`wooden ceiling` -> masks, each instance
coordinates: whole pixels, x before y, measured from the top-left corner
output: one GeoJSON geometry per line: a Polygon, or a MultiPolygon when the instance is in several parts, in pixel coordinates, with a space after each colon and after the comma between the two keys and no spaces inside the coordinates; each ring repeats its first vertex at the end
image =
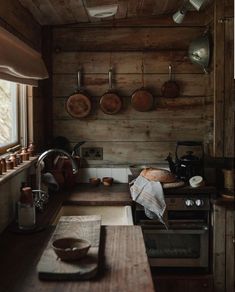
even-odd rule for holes
{"type": "Polygon", "coordinates": [[[39,24],[44,25],[58,25],[78,23],[85,23],[101,21],[105,21],[104,19],[90,18],[85,7],[88,6],[97,6],[118,3],[118,12],[112,19],[125,19],[141,17],[150,17],[168,15],[179,9],[185,0],[18,0],[24,7],[30,11],[39,24]]]}

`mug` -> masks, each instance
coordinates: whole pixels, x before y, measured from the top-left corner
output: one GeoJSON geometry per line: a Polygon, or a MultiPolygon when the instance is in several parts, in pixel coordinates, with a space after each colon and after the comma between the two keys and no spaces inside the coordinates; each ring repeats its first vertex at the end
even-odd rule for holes
{"type": "Polygon", "coordinates": [[[225,189],[233,191],[234,189],[234,169],[223,169],[224,179],[224,187],[225,189]]]}

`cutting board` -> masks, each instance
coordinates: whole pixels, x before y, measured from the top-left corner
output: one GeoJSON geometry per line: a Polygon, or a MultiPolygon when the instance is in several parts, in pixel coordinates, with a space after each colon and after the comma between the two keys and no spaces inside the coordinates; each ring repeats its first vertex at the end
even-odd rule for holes
{"type": "Polygon", "coordinates": [[[163,189],[167,189],[174,188],[182,187],[186,184],[185,183],[184,181],[180,181],[180,180],[175,182],[169,183],[163,183],[162,185],[163,189]]]}
{"type": "Polygon", "coordinates": [[[100,240],[101,216],[97,215],[91,216],[61,216],[61,217],[51,238],[38,263],[37,268],[38,274],[40,279],[51,280],[76,280],[89,279],[93,277],[96,273],[98,269],[98,259],[100,240]],[[73,237],[82,238],[91,242],[91,246],[86,257],[75,261],[66,262],[59,259],[52,248],[52,242],[57,239],[63,237],[73,237]]]}

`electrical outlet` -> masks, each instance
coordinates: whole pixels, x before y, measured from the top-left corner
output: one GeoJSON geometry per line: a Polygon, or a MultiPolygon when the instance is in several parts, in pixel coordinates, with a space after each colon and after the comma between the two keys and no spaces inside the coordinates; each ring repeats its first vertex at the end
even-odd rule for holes
{"type": "Polygon", "coordinates": [[[103,148],[101,147],[82,147],[82,157],[88,160],[103,160],[103,148]]]}

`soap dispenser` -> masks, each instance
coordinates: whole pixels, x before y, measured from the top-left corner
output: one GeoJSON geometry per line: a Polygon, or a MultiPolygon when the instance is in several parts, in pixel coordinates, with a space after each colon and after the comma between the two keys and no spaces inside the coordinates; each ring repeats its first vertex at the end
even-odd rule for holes
{"type": "Polygon", "coordinates": [[[35,226],[35,208],[32,191],[31,187],[23,187],[21,191],[20,199],[18,203],[18,223],[19,229],[25,230],[29,229],[33,229],[35,226]]]}

